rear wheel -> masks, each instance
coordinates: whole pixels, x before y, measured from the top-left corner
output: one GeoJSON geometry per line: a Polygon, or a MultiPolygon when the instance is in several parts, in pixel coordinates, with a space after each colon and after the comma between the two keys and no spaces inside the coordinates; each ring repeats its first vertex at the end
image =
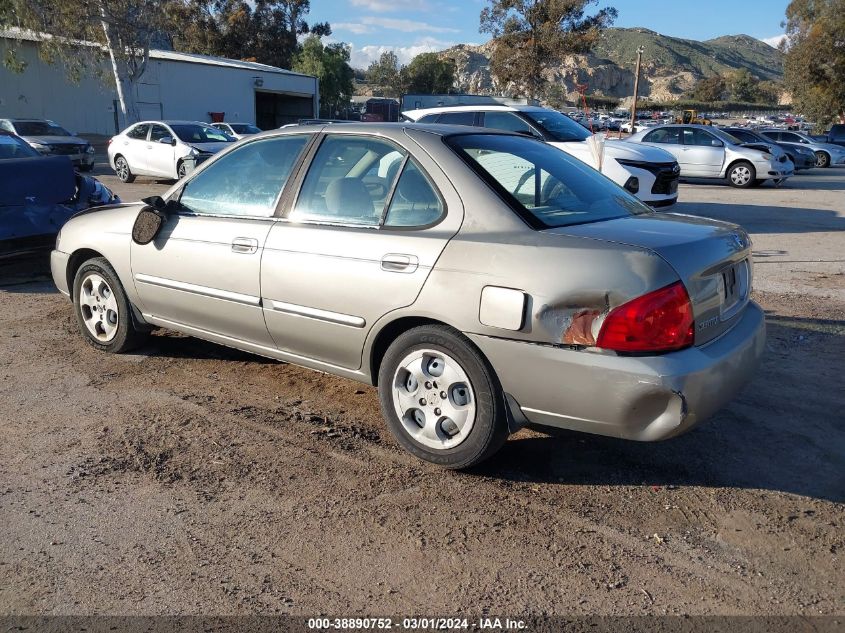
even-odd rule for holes
{"type": "Polygon", "coordinates": [[[128,162],[123,156],[117,156],[115,159],[115,172],[120,180],[125,183],[131,183],[135,180],[135,176],[131,172],[128,162]]]}
{"type": "Polygon", "coordinates": [[[74,312],[82,335],[92,346],[101,351],[120,353],[130,350],[140,344],[147,334],[136,327],[131,312],[131,306],[115,271],[105,258],[94,258],[85,262],[76,273],[73,286],[74,312]]]}
{"type": "Polygon", "coordinates": [[[745,188],[751,187],[756,178],[755,168],[749,162],[742,161],[731,166],[727,175],[729,184],[734,187],[745,188]]]}
{"type": "Polygon", "coordinates": [[[816,167],[826,168],[830,166],[831,158],[827,152],[823,151],[815,151],[816,161],[816,167]]]}
{"type": "Polygon", "coordinates": [[[381,408],[389,429],[400,444],[418,458],[452,469],[468,468],[483,461],[497,452],[507,438],[508,430],[504,396],[492,368],[473,344],[458,332],[446,326],[433,325],[414,328],[400,335],[389,347],[380,366],[378,383],[381,408]]]}

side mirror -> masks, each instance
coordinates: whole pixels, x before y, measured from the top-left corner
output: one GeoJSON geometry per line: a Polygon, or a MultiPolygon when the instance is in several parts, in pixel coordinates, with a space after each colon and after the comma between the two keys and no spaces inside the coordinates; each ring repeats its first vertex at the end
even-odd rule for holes
{"type": "Polygon", "coordinates": [[[165,136],[161,138],[160,138],[158,142],[163,144],[174,145],[175,145],[175,140],[173,137],[169,136],[165,136]]]}
{"type": "Polygon", "coordinates": [[[134,242],[140,245],[146,245],[153,241],[163,225],[169,213],[175,212],[179,203],[175,201],[169,201],[165,202],[160,196],[153,196],[148,198],[143,199],[147,206],[143,207],[136,218],[132,231],[132,238],[134,242]]]}

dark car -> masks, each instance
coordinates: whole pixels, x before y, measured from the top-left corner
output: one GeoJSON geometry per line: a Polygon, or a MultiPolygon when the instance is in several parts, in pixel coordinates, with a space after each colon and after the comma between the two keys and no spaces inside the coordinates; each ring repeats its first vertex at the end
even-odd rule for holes
{"type": "Polygon", "coordinates": [[[0,258],[46,248],[53,248],[56,234],[72,215],[93,206],[119,203],[120,199],[94,178],[78,174],[68,156],[43,156],[25,141],[13,134],[0,130],[0,258]]]}
{"type": "Polygon", "coordinates": [[[76,167],[83,171],[91,171],[94,166],[94,160],[95,150],[89,142],[68,131],[53,121],[42,119],[31,119],[9,118],[0,120],[0,129],[15,134],[23,139],[32,148],[45,155],[63,155],[68,157],[76,167]]]}
{"type": "Polygon", "coordinates": [[[739,139],[744,143],[751,146],[758,145],[774,145],[781,148],[795,165],[795,170],[801,170],[810,169],[816,166],[816,157],[813,151],[794,143],[778,142],[770,138],[764,136],[757,131],[741,127],[727,127],[723,130],[739,139]]]}
{"type": "Polygon", "coordinates": [[[845,146],[845,124],[834,124],[831,128],[821,140],[825,142],[841,146],[845,146]]]}

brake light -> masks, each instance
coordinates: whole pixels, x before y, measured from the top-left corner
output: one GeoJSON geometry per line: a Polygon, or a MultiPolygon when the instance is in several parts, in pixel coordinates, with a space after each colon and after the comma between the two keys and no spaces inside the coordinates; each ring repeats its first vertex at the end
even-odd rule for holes
{"type": "Polygon", "coordinates": [[[694,321],[691,302],[683,284],[680,281],[637,298],[613,309],[607,316],[602,324],[596,343],[597,347],[623,352],[663,352],[683,349],[694,344],[694,321]]]}
{"type": "Polygon", "coordinates": [[[113,138],[109,138],[108,141],[107,146],[111,144],[113,140],[113,138]]]}

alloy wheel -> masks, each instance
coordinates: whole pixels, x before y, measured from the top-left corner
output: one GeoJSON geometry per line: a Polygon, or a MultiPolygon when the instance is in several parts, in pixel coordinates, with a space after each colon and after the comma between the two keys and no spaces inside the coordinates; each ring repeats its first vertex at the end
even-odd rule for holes
{"type": "Polygon", "coordinates": [[[751,179],[751,173],[748,167],[740,165],[731,170],[731,180],[733,184],[740,186],[747,185],[751,179]]]}
{"type": "Polygon", "coordinates": [[[120,180],[124,181],[128,178],[129,174],[129,168],[128,164],[124,158],[120,157],[115,161],[116,171],[118,176],[120,180]]]}
{"type": "Polygon", "coordinates": [[[467,373],[455,359],[445,353],[429,349],[418,349],[406,355],[398,365],[393,380],[393,402],[396,414],[400,420],[405,431],[416,441],[430,449],[443,450],[452,448],[462,443],[470,435],[476,416],[476,406],[474,393],[467,373]]]}
{"type": "Polygon", "coordinates": [[[106,344],[114,338],[118,330],[119,316],[118,305],[111,288],[104,278],[99,274],[92,272],[85,276],[80,285],[79,298],[79,309],[88,332],[98,341],[106,344]]]}

